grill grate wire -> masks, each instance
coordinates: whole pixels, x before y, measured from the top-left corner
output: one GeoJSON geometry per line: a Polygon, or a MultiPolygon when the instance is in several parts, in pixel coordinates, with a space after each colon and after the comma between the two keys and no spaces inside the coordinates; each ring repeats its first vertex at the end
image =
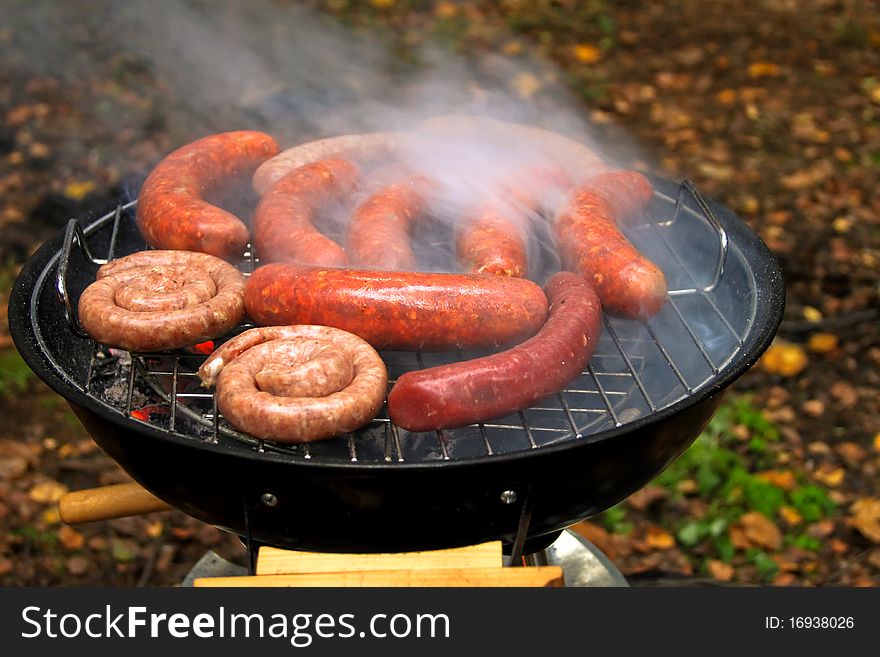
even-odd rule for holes
{"type": "MultiPolygon", "coordinates": [[[[656,210],[645,212],[646,223],[634,230],[649,232],[691,286],[670,290],[666,305],[671,311],[666,321],[673,321],[688,337],[690,348],[707,365],[707,374],[696,381],[680,365],[671,351],[671,342],[655,317],[643,322],[604,317],[604,331],[596,352],[584,372],[562,391],[531,408],[499,420],[460,429],[411,434],[392,423],[384,410],[366,427],[339,439],[300,445],[283,445],[256,439],[229,426],[218,411],[214,394],[198,387],[197,369],[206,356],[179,351],[137,354],[116,351],[93,342],[82,391],[124,416],[185,438],[287,455],[291,458],[335,461],[396,463],[488,457],[568,440],[585,440],[607,428],[618,427],[642,415],[655,412],[707,386],[736,356],[744,340],[713,297],[724,275],[729,250],[726,232],[690,181],[681,183],[675,199],[655,190],[655,204],[673,208],[670,219],[659,218],[656,210]],[[667,233],[688,215],[711,227],[718,239],[718,253],[710,281],[701,285],[667,233]],[[680,306],[681,299],[698,298],[731,336],[731,348],[720,363],[680,306]],[[679,395],[656,400],[645,373],[649,367],[667,369],[682,390],[679,395]],[[106,392],[124,379],[126,391],[121,397],[106,392]],[[633,336],[633,327],[641,327],[644,334],[633,336]],[[690,198],[696,203],[696,208],[686,203],[690,198]]],[[[77,336],[84,336],[76,318],[66,282],[73,242],[95,266],[113,259],[117,255],[121,222],[132,214],[137,202],[132,200],[92,225],[112,220],[112,231],[106,260],[93,256],[84,232],[75,220],[70,221],[59,261],[55,286],[72,330],[77,336]]],[[[395,380],[391,373],[461,359],[463,354],[442,355],[417,353],[383,352],[389,371],[389,391],[395,380]],[[399,359],[409,360],[401,370],[399,359]]],[[[259,265],[258,257],[249,246],[239,266],[246,276],[259,265]]],[[[245,322],[236,333],[255,326],[245,322]]]]}

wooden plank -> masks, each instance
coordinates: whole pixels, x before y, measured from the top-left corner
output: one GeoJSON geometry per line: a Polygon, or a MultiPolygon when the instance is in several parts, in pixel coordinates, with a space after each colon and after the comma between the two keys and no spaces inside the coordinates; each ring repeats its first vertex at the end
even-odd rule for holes
{"type": "Polygon", "coordinates": [[[534,567],[448,568],[436,570],[388,570],[311,573],[234,577],[200,578],[195,580],[194,586],[199,587],[559,587],[563,586],[563,572],[559,566],[534,567]]]}
{"type": "Polygon", "coordinates": [[[355,554],[333,554],[285,550],[271,547],[260,547],[255,574],[262,575],[359,571],[456,568],[460,569],[500,567],[503,563],[501,541],[495,541],[482,544],[450,549],[420,552],[355,554]]]}

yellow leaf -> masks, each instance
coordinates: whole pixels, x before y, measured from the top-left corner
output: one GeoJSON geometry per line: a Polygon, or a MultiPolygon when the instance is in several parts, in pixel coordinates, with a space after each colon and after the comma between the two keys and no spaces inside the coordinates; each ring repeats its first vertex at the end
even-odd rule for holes
{"type": "Polygon", "coordinates": [[[808,363],[808,359],[803,349],[797,345],[781,341],[777,341],[769,347],[761,361],[763,366],[768,372],[788,377],[795,376],[804,370],[808,363]]]}
{"type": "Polygon", "coordinates": [[[807,345],[808,350],[815,353],[827,353],[835,350],[838,346],[838,338],[836,335],[827,333],[816,333],[810,336],[807,345]]]}
{"type": "Polygon", "coordinates": [[[870,90],[869,95],[871,99],[874,103],[880,104],[880,85],[877,85],[870,90]]]}
{"type": "Polygon", "coordinates": [[[95,189],[95,183],[91,181],[75,181],[67,184],[64,189],[64,195],[70,199],[78,201],[84,198],[95,189]]]}
{"type": "Polygon", "coordinates": [[[844,233],[849,232],[852,226],[852,222],[849,218],[845,217],[840,217],[833,220],[832,227],[836,233],[844,233]]]}
{"type": "Polygon", "coordinates": [[[845,470],[842,468],[836,468],[829,471],[817,471],[815,474],[815,479],[827,486],[832,487],[837,487],[842,483],[845,476],[845,470]]]}
{"type": "Polygon", "coordinates": [[[601,50],[590,44],[582,43],[573,46],[572,53],[575,59],[581,63],[590,64],[598,62],[602,56],[601,50]]]}
{"type": "Polygon", "coordinates": [[[52,525],[60,523],[60,514],[56,504],[46,508],[42,513],[40,517],[43,522],[49,525],[52,525]]]}
{"type": "Polygon", "coordinates": [[[47,503],[56,502],[64,495],[68,492],[68,488],[59,482],[50,480],[37,484],[30,489],[29,494],[30,499],[42,503],[47,503]]]}
{"type": "Polygon", "coordinates": [[[647,528],[646,537],[646,543],[651,547],[657,549],[668,549],[675,546],[675,539],[672,534],[658,527],[651,526],[647,528]]]}
{"type": "Polygon", "coordinates": [[[376,8],[381,9],[385,9],[393,7],[395,3],[395,0],[369,0],[371,5],[376,8]]]}
{"type": "Polygon", "coordinates": [[[848,519],[848,523],[870,540],[876,543],[880,543],[880,499],[872,498],[862,498],[853,503],[850,509],[852,516],[848,519]]]}
{"type": "Polygon", "coordinates": [[[794,526],[800,524],[802,521],[802,517],[798,511],[792,507],[788,506],[784,506],[779,509],[779,514],[786,523],[790,526],[794,526]]]}
{"type": "Polygon", "coordinates": [[[64,525],[58,531],[58,538],[63,547],[68,550],[78,550],[84,545],[85,540],[82,534],[71,527],[64,525]]]}
{"type": "Polygon", "coordinates": [[[749,512],[740,517],[739,523],[743,530],[747,539],[751,544],[768,549],[775,550],[781,546],[782,542],[782,535],[779,529],[769,518],[758,512],[749,512]]]}
{"type": "Polygon", "coordinates": [[[503,45],[501,49],[504,54],[511,56],[517,55],[523,52],[523,47],[522,43],[516,40],[510,40],[503,45]]]}
{"type": "Polygon", "coordinates": [[[748,75],[752,78],[773,77],[779,75],[780,71],[780,66],[772,62],[761,62],[753,62],[748,68],[748,75]]]}
{"type": "Polygon", "coordinates": [[[164,529],[164,524],[161,520],[157,520],[157,521],[149,523],[146,528],[146,532],[149,537],[153,538],[157,538],[163,533],[164,529]]]}
{"type": "Polygon", "coordinates": [[[873,446],[874,450],[880,452],[880,432],[879,432],[874,436],[873,441],[873,446]]]}
{"type": "Polygon", "coordinates": [[[819,322],[822,318],[822,313],[817,309],[811,306],[805,306],[802,311],[803,316],[807,321],[812,322],[819,322]]]}
{"type": "Polygon", "coordinates": [[[533,96],[542,86],[541,81],[533,74],[527,72],[523,72],[514,77],[511,84],[517,93],[522,97],[527,99],[533,96]]]}

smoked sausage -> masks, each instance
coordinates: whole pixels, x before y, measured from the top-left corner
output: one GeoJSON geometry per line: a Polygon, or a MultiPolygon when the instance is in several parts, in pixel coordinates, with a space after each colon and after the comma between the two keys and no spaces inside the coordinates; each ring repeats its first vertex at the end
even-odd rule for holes
{"type": "Polygon", "coordinates": [[[550,279],[545,288],[550,307],[547,321],[535,336],[503,352],[480,358],[406,373],[399,377],[388,397],[388,412],[392,421],[410,431],[424,431],[459,427],[500,417],[527,408],[540,399],[563,389],[566,383],[580,373],[594,352],[601,332],[602,320],[601,304],[593,288],[580,276],[567,272],[559,272],[550,279]]]}
{"type": "Polygon", "coordinates": [[[324,266],[344,266],[349,262],[345,250],[335,242],[318,231],[312,223],[316,213],[320,208],[350,192],[358,182],[359,171],[355,165],[345,160],[333,159],[305,165],[292,171],[273,184],[262,197],[254,213],[253,226],[253,236],[256,252],[262,261],[273,262],[294,262],[305,265],[324,266]]]}
{"type": "Polygon", "coordinates": [[[628,216],[644,208],[651,197],[652,189],[649,181],[639,173],[628,171],[614,171],[596,176],[574,191],[553,219],[553,230],[564,269],[581,274],[595,287],[605,309],[609,312],[629,318],[645,319],[658,312],[665,302],[667,289],[663,272],[636,249],[621,233],[618,224],[628,216]]]}
{"type": "Polygon", "coordinates": [[[308,268],[285,264],[272,264],[257,269],[248,280],[245,296],[248,315],[259,325],[316,324],[337,327],[360,336],[378,349],[439,351],[468,347],[489,347],[517,342],[535,333],[545,321],[547,310],[547,299],[540,287],[528,280],[484,275],[308,268]]]}
{"type": "Polygon", "coordinates": [[[161,161],[146,178],[138,195],[137,223],[146,241],[156,248],[200,251],[231,260],[241,256],[248,242],[248,229],[238,217],[206,201],[204,196],[236,183],[240,177],[249,177],[259,164],[278,152],[278,146],[271,136],[256,131],[236,131],[209,136],[177,149],[161,161]]]}

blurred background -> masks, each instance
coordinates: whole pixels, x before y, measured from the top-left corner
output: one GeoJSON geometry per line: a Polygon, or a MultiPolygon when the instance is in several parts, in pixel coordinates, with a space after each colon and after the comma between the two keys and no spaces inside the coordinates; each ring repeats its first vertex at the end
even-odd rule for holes
{"type": "Polygon", "coordinates": [[[65,491],[127,480],[124,473],[94,445],[64,402],[34,376],[13,347],[6,322],[7,294],[23,261],[72,217],[99,216],[122,199],[133,198],[146,173],[168,152],[201,136],[229,129],[265,129],[284,146],[345,132],[400,128],[428,115],[454,111],[482,111],[566,132],[595,146],[621,165],[694,182],[702,192],[730,207],[758,232],[782,263],[789,298],[780,334],[762,361],[739,382],[699,441],[652,484],[600,516],[577,526],[636,584],[682,584],[880,585],[880,193],[880,3],[867,0],[676,0],[661,3],[557,0],[327,0],[212,3],[194,0],[117,3],[95,0],[72,3],[0,1],[0,334],[0,585],[176,585],[208,548],[243,563],[245,554],[237,540],[177,512],[68,527],[61,525],[54,504],[65,491]]]}

